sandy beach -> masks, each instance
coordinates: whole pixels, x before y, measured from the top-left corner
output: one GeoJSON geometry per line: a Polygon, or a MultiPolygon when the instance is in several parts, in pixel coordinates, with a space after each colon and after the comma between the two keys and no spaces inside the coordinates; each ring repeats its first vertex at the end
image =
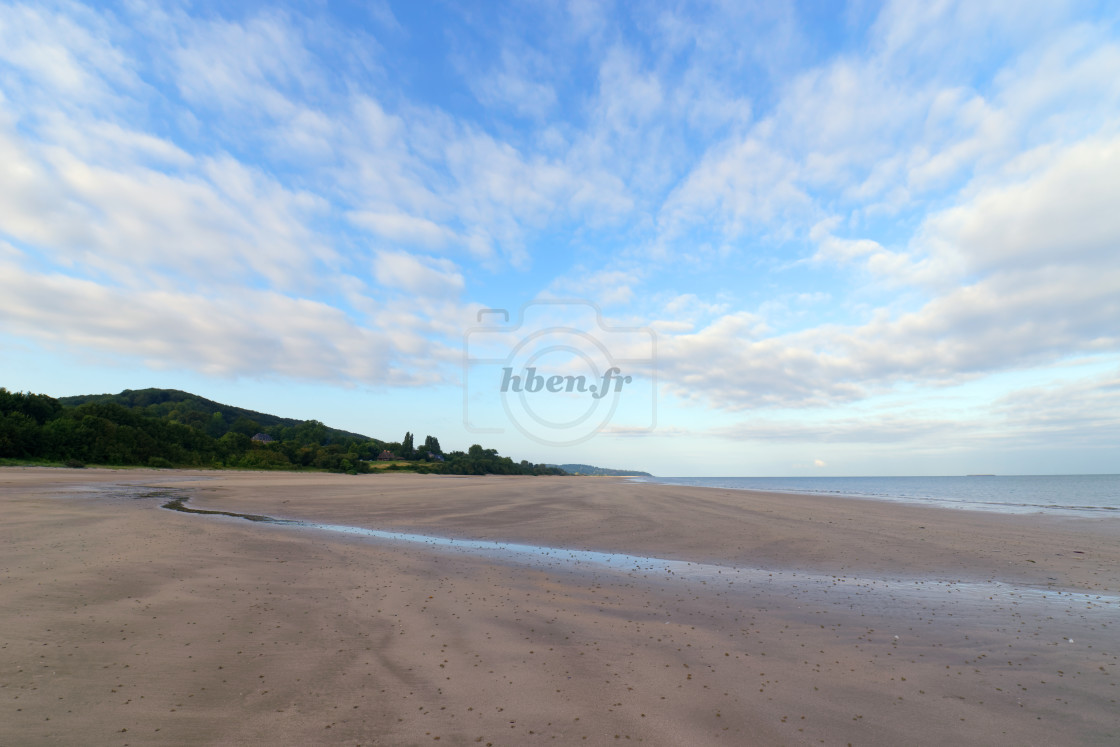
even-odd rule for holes
{"type": "Polygon", "coordinates": [[[2,468],[0,477],[0,744],[349,744],[538,744],[773,745],[1114,744],[1120,740],[1120,521],[978,513],[870,501],[630,483],[614,478],[473,477],[2,468]],[[162,509],[175,496],[192,508],[453,538],[556,548],[552,553],[397,541],[308,527],[162,509]],[[622,554],[613,565],[564,550],[622,554]]]}

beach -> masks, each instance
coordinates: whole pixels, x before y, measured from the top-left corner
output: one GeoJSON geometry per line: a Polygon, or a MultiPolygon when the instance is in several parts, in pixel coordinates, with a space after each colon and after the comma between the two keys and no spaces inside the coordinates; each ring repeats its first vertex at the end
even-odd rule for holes
{"type": "Polygon", "coordinates": [[[4,468],[0,470],[0,744],[620,744],[690,745],[1113,744],[1120,740],[1120,520],[984,513],[851,499],[633,483],[618,478],[486,477],[4,468]],[[536,557],[412,541],[390,541],[325,529],[165,510],[175,496],[198,509],[450,538],[555,548],[536,557]],[[626,555],[615,567],[564,555],[565,550],[626,555]]]}

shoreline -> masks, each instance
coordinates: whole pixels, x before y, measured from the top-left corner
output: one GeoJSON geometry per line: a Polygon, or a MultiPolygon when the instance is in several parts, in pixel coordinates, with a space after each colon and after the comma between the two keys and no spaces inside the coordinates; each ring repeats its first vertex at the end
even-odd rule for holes
{"type": "Polygon", "coordinates": [[[426,475],[408,473],[353,476],[324,473],[189,470],[9,468],[0,468],[0,485],[6,472],[28,470],[33,481],[58,475],[64,483],[123,482],[191,490],[191,508],[217,510],[464,539],[536,544],[550,547],[757,568],[862,575],[886,578],[922,576],[965,581],[999,581],[1042,588],[1052,587],[1120,593],[1120,521],[1059,514],[1022,514],[955,509],[870,498],[630,481],[627,477],[599,476],[587,483],[563,477],[426,475]],[[303,495],[304,488],[330,491],[329,502],[303,495]],[[542,495],[524,495],[523,488],[549,486],[542,495]],[[488,495],[458,490],[463,485],[488,489],[488,495]],[[703,534],[696,532],[692,513],[702,514],[703,534]]]}
{"type": "Polygon", "coordinates": [[[1052,478],[1116,478],[1120,481],[1120,475],[1110,473],[1082,475],[981,475],[884,477],[880,476],[783,478],[756,478],[714,477],[710,478],[670,477],[628,478],[636,483],[656,484],[776,494],[877,501],[906,505],[1021,516],[1049,516],[1092,519],[1120,518],[1120,505],[1067,505],[1059,503],[1014,503],[963,499],[951,497],[945,491],[936,495],[874,494],[855,490],[761,487],[720,484],[690,484],[671,480],[752,480],[773,480],[792,481],[813,480],[828,481],[969,480],[981,478],[1044,480],[1052,478]]]}
{"type": "Polygon", "coordinates": [[[947,741],[994,744],[1113,743],[1120,734],[1114,630],[1119,546],[1115,522],[958,513],[884,503],[692,488],[541,477],[346,476],[328,474],[24,470],[0,469],[4,541],[0,543],[0,623],[8,633],[0,668],[0,741],[42,745],[82,737],[89,744],[183,743],[503,744],[640,741],[652,744],[938,744],[947,741]],[[191,515],[163,509],[168,493],[189,495],[192,508],[419,533],[676,558],[683,572],[498,558],[218,516],[191,515]],[[688,563],[724,562],[725,566],[695,571],[688,563]]]}
{"type": "Polygon", "coordinates": [[[387,530],[485,540],[528,543],[581,550],[754,567],[897,577],[934,573],[945,579],[989,580],[1110,592],[1120,591],[1120,522],[1065,516],[954,510],[871,499],[626,482],[624,478],[598,478],[592,483],[569,482],[566,478],[506,476],[455,476],[468,485],[487,489],[487,495],[443,489],[443,476],[403,475],[375,479],[329,475],[296,481],[334,491],[329,505],[316,504],[276,473],[235,473],[221,491],[197,491],[192,506],[387,530]],[[346,482],[355,479],[370,479],[369,484],[346,482]],[[546,489],[524,494],[527,487],[546,489]]]}

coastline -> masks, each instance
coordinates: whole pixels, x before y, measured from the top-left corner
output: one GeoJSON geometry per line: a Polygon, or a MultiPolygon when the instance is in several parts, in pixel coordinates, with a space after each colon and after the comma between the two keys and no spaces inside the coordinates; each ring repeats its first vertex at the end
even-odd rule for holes
{"type": "Polygon", "coordinates": [[[1120,516],[1120,474],[1058,475],[974,475],[949,476],[740,477],[656,477],[632,478],[639,482],[683,486],[754,491],[768,493],[810,495],[883,501],[948,509],[1019,515],[1035,514],[1100,519],[1120,516]]]}
{"type": "Polygon", "coordinates": [[[51,743],[80,732],[95,744],[254,742],[520,744],[532,741],[615,743],[614,736],[652,743],[933,744],[950,739],[974,744],[1107,743],[1117,737],[1115,659],[1091,596],[1114,597],[1120,588],[1120,522],[952,511],[874,501],[631,483],[621,479],[456,476],[0,469],[5,518],[0,567],[6,570],[0,615],[10,642],[0,653],[1,741],[51,743]],[[179,514],[159,508],[168,490],[190,495],[190,507],[336,524],[638,555],[771,571],[768,582],[671,579],[609,570],[536,567],[227,518],[179,514]],[[930,581],[929,597],[915,604],[900,590],[914,579],[930,581]],[[984,583],[995,601],[983,607],[961,582],[984,583]],[[849,583],[804,588],[808,573],[849,583]],[[1030,589],[1053,591],[1040,599],[1007,600],[1030,589]],[[96,488],[125,483],[115,495],[96,488]]]}
{"type": "Polygon", "coordinates": [[[598,477],[588,483],[581,478],[427,476],[404,474],[356,482],[353,477],[322,474],[226,472],[201,474],[203,481],[166,483],[196,490],[190,506],[439,536],[513,542],[739,566],[892,577],[933,576],[946,579],[991,580],[1120,594],[1120,521],[1063,516],[1003,514],[923,506],[870,499],[627,482],[626,478],[598,477]],[[306,489],[329,492],[329,500],[306,497],[306,489]]]}

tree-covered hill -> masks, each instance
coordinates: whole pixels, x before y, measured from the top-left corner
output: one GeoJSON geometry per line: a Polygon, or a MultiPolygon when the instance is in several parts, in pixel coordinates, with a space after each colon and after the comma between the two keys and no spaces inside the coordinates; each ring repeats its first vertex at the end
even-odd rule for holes
{"type": "Polygon", "coordinates": [[[569,474],[576,475],[607,476],[635,476],[652,477],[651,473],[639,471],[604,468],[584,464],[564,464],[560,465],[548,465],[560,469],[569,474]]]}
{"type": "Polygon", "coordinates": [[[523,461],[517,463],[477,444],[464,451],[443,452],[436,437],[429,435],[422,446],[414,449],[411,431],[399,444],[331,428],[316,420],[298,421],[220,404],[182,391],[153,389],[58,399],[41,394],[10,392],[0,386],[0,460],[38,461],[82,465],[272,469],[309,469],[353,473],[367,473],[383,453],[395,455],[390,469],[457,474],[564,474],[559,470],[523,461]]]}
{"type": "MultiPolygon", "coordinates": [[[[74,407],[89,403],[116,404],[150,417],[166,418],[202,429],[218,438],[230,429],[251,436],[258,432],[270,432],[266,429],[301,427],[306,421],[286,418],[223,404],[180,390],[149,388],[140,390],[125,390],[117,394],[96,394],[65,397],[57,399],[63,406],[74,407]]],[[[368,436],[322,426],[325,441],[355,439],[362,441],[373,440],[368,436]]]]}

